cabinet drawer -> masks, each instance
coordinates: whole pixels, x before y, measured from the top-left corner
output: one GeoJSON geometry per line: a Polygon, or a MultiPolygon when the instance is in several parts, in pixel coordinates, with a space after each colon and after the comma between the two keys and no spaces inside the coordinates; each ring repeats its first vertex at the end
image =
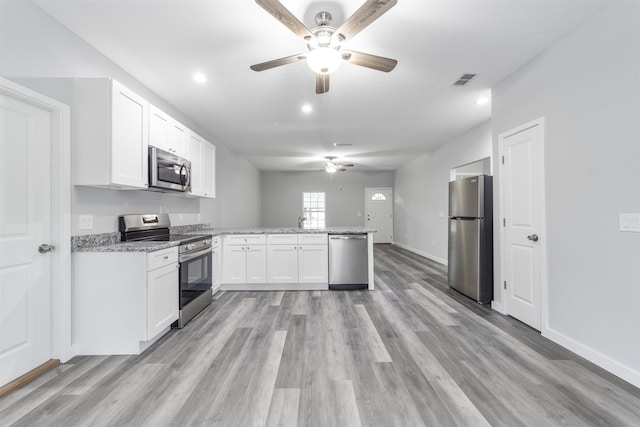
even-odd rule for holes
{"type": "Polygon", "coordinates": [[[231,235],[225,236],[225,245],[233,245],[256,244],[266,244],[266,236],[263,234],[249,234],[247,235],[231,235]]]}
{"type": "Polygon", "coordinates": [[[147,254],[147,271],[154,270],[163,266],[178,262],[178,247],[173,247],[162,250],[151,252],[147,254]]]}
{"type": "Polygon", "coordinates": [[[313,244],[328,245],[328,235],[324,233],[315,233],[311,234],[298,234],[298,244],[313,244]]]}
{"type": "Polygon", "coordinates": [[[296,245],[298,243],[298,239],[297,234],[270,234],[266,236],[267,244],[273,245],[286,244],[296,245]]]}

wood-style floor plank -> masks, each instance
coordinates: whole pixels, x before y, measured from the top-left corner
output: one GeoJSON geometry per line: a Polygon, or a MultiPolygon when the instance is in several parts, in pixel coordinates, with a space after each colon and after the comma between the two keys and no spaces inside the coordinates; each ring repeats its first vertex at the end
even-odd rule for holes
{"type": "Polygon", "coordinates": [[[467,298],[447,287],[446,267],[392,245],[375,246],[375,291],[331,291],[217,292],[210,306],[181,330],[173,330],[140,356],[78,356],[0,400],[0,427],[9,426],[301,426],[619,426],[640,426],[640,390],[541,336],[538,332],[467,298]]]}

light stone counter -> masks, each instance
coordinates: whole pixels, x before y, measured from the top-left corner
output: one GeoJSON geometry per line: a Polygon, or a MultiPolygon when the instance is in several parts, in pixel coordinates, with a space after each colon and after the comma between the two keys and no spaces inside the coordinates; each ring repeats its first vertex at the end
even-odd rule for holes
{"type": "Polygon", "coordinates": [[[255,228],[222,229],[214,228],[205,228],[189,233],[190,234],[208,234],[212,236],[218,236],[234,234],[319,234],[323,233],[332,234],[364,234],[376,232],[376,230],[363,227],[355,227],[331,227],[319,229],[303,229],[292,227],[279,227],[269,228],[271,227],[255,228]]]}
{"type": "MultiPolygon", "coordinates": [[[[118,233],[107,233],[98,235],[76,236],[72,236],[72,252],[151,252],[181,245],[181,241],[163,242],[123,242],[117,241],[118,233]]],[[[233,229],[201,228],[184,232],[175,233],[178,234],[221,236],[226,235],[249,234],[314,234],[318,233],[337,234],[364,234],[376,232],[375,230],[363,227],[332,227],[320,229],[302,229],[291,227],[283,227],[281,228],[241,228],[233,229]]]]}

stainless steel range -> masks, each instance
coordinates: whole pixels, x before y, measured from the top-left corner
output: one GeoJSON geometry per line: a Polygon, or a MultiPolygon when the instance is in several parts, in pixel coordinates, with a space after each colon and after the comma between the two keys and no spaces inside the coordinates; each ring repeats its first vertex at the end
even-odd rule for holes
{"type": "Polygon", "coordinates": [[[178,235],[169,233],[170,221],[168,214],[137,214],[119,216],[119,227],[122,241],[175,242],[180,242],[179,249],[180,280],[175,289],[179,294],[179,307],[180,313],[178,321],[173,326],[181,328],[211,303],[212,275],[212,262],[211,237],[207,235],[178,235]]]}

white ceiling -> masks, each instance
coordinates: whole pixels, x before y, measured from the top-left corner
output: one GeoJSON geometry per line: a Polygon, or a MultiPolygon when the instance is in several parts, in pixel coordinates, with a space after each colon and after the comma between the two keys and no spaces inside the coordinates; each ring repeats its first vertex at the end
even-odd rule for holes
{"type": "MultiPolygon", "coordinates": [[[[398,65],[390,74],[344,63],[331,77],[330,91],[323,95],[315,95],[315,76],[304,61],[260,72],[249,70],[249,65],[307,51],[304,42],[251,0],[161,1],[37,0],[41,8],[123,68],[215,137],[261,170],[317,170],[323,165],[322,156],[335,155],[342,161],[354,162],[358,170],[394,170],[419,153],[424,153],[490,118],[492,105],[476,106],[477,97],[489,97],[491,88],[606,4],[605,0],[403,0],[346,44],[349,49],[397,59],[398,65]],[[451,86],[458,77],[469,72],[479,74],[465,87],[451,86]],[[209,82],[197,85],[191,77],[198,71],[206,73],[209,82]],[[314,111],[307,115],[300,110],[304,103],[312,104],[314,111]],[[351,147],[334,147],[332,143],[351,143],[351,147]]],[[[365,1],[341,0],[320,2],[305,0],[280,0],[283,4],[309,28],[314,26],[313,16],[320,10],[328,10],[333,16],[336,28],[365,1]]]]}

